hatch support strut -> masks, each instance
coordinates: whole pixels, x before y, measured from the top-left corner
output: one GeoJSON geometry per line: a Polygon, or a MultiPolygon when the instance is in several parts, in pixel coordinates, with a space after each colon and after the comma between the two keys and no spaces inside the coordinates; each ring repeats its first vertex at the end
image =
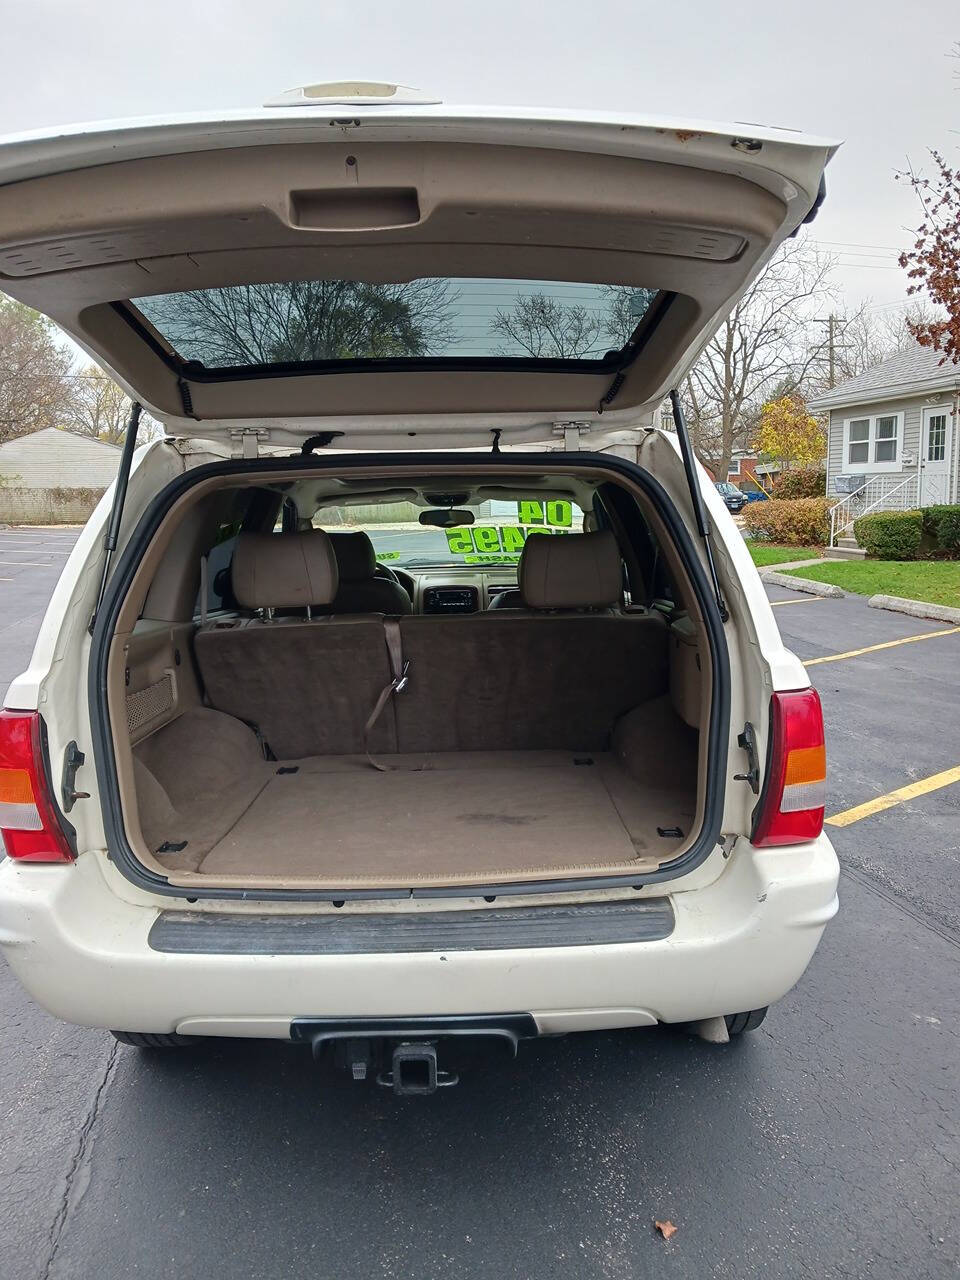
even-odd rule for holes
{"type": "Polygon", "coordinates": [[[674,421],[699,535],[703,541],[710,575],[720,616],[723,622],[728,621],[729,615],[720,587],[710,539],[711,525],[705,509],[696,471],[696,463],[678,392],[674,389],[669,393],[674,421]]]}
{"type": "Polygon", "coordinates": [[[117,546],[120,526],[142,409],[140,401],[133,401],[125,435],[104,544],[105,554],[96,604],[88,628],[89,634],[93,633],[95,622],[104,598],[108,576],[113,554],[117,546]]]}

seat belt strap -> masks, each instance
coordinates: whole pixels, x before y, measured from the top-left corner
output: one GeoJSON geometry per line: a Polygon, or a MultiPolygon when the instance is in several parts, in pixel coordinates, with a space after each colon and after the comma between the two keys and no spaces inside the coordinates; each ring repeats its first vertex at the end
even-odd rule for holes
{"type": "Polygon", "coordinates": [[[403,661],[402,646],[399,622],[394,619],[384,619],[385,638],[392,676],[391,680],[381,691],[364,727],[363,737],[365,753],[370,764],[380,772],[389,772],[394,767],[380,763],[371,753],[369,744],[371,734],[385,706],[392,696],[403,692],[408,682],[409,661],[403,661]]]}

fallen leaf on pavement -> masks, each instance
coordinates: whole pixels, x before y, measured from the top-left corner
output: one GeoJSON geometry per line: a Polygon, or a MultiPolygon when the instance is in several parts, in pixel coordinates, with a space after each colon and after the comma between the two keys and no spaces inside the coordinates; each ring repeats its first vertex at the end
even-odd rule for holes
{"type": "Polygon", "coordinates": [[[664,1221],[655,1221],[655,1227],[660,1233],[663,1238],[667,1241],[677,1231],[677,1227],[669,1220],[664,1221]]]}

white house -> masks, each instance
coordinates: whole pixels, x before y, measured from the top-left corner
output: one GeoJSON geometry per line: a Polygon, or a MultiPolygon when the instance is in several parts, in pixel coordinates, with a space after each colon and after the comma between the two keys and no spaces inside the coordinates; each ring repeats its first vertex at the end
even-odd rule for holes
{"type": "Polygon", "coordinates": [[[833,518],[832,543],[851,530],[853,519],[870,510],[905,510],[960,500],[960,364],[940,363],[943,354],[928,348],[916,346],[808,401],[808,408],[815,413],[828,413],[827,494],[842,497],[833,518]]]}
{"type": "Polygon", "coordinates": [[[28,489],[83,488],[104,489],[112,483],[117,473],[121,451],[119,447],[94,438],[51,427],[18,437],[0,445],[0,478],[6,486],[28,489]]]}

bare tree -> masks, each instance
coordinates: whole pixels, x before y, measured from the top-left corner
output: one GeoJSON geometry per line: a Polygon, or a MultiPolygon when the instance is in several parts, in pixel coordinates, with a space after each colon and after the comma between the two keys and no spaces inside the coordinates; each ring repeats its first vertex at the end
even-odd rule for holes
{"type": "Polygon", "coordinates": [[[565,304],[543,293],[534,293],[519,297],[509,312],[499,308],[491,324],[491,331],[503,340],[496,354],[508,356],[527,356],[532,358],[579,359],[594,356],[604,330],[603,316],[582,305],[565,304]]]}
{"type": "Polygon", "coordinates": [[[254,284],[176,294],[139,300],[138,307],[181,354],[211,366],[287,363],[358,358],[387,358],[441,353],[451,336],[450,309],[456,297],[445,280],[423,279],[401,284],[371,284],[354,281],[297,281],[273,284],[254,284]]]}
{"type": "Polygon", "coordinates": [[[604,324],[604,336],[614,348],[622,348],[628,341],[648,311],[657,294],[656,290],[638,287],[608,286],[604,288],[604,300],[607,308],[604,324]]]}
{"type": "MultiPolygon", "coordinates": [[[[919,302],[892,308],[874,308],[867,299],[852,316],[836,318],[833,336],[835,382],[854,377],[896,355],[916,347],[916,340],[910,328],[910,324],[919,324],[933,318],[933,311],[919,302]]],[[[811,390],[819,390],[828,386],[825,380],[818,385],[815,376],[811,381],[811,390]]]]}
{"type": "Polygon", "coordinates": [[[812,322],[833,300],[830,276],[834,261],[801,239],[787,242],[746,291],[701,355],[683,386],[695,449],[715,473],[725,479],[734,450],[745,448],[755,429],[762,404],[775,389],[782,395],[802,386],[824,352],[828,335],[815,332],[812,322]]]}
{"type": "Polygon", "coordinates": [[[106,374],[96,366],[90,365],[74,378],[74,392],[64,424],[77,433],[115,444],[122,443],[130,411],[130,400],[120,387],[106,374]]]}
{"type": "Polygon", "coordinates": [[[73,391],[70,376],[72,361],[70,353],[56,341],[52,324],[37,313],[0,294],[0,442],[46,427],[60,425],[67,410],[73,391]]]}
{"type": "Polygon", "coordinates": [[[627,342],[647,311],[656,294],[655,290],[622,286],[601,286],[597,307],[567,303],[541,292],[519,296],[510,310],[498,309],[491,325],[491,331],[503,340],[496,354],[515,357],[523,355],[540,359],[600,359],[608,349],[619,350],[627,342]]]}

